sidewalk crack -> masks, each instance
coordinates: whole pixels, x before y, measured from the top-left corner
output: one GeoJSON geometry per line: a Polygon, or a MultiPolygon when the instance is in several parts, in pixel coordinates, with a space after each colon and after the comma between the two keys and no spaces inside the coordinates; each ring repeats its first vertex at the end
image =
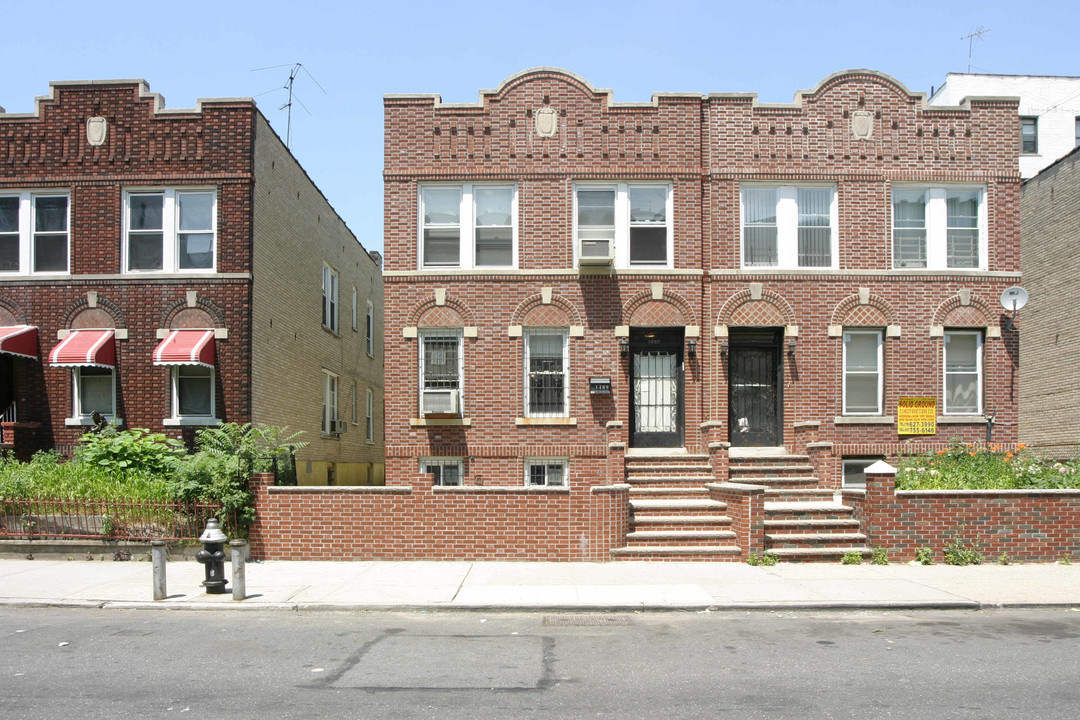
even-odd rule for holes
{"type": "Polygon", "coordinates": [[[474,563],[469,563],[468,568],[453,596],[450,601],[450,604],[453,604],[464,585],[470,573],[474,566],[474,563]]]}

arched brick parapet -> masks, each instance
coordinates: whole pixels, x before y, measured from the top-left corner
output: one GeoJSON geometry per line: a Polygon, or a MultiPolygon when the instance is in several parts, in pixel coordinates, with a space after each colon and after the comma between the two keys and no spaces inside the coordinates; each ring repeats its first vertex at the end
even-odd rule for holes
{"type": "Polygon", "coordinates": [[[513,312],[510,325],[529,326],[578,326],[583,325],[580,312],[570,301],[558,295],[551,295],[549,303],[544,304],[542,294],[535,294],[522,300],[513,312]]]}
{"type": "Polygon", "coordinates": [[[203,312],[209,320],[209,324],[201,327],[209,327],[222,328],[226,327],[224,312],[213,303],[205,298],[197,297],[194,309],[189,307],[186,299],[177,301],[167,306],[162,313],[159,328],[173,328],[175,323],[180,327],[195,327],[184,320],[186,316],[192,315],[189,311],[196,310],[203,312]]]}
{"type": "Polygon", "coordinates": [[[410,312],[408,325],[415,327],[425,326],[432,327],[475,326],[472,313],[466,304],[452,297],[447,295],[443,304],[439,305],[434,297],[427,298],[414,306],[410,312]],[[431,318],[444,317],[449,317],[447,310],[453,311],[460,321],[452,324],[431,324],[431,318]],[[429,312],[436,309],[443,312],[429,312]]]}
{"type": "Polygon", "coordinates": [[[984,300],[976,296],[969,296],[967,303],[964,302],[965,298],[958,294],[944,300],[936,309],[933,316],[933,325],[938,326],[967,327],[997,327],[992,320],[993,312],[984,300]]]}
{"type": "Polygon", "coordinates": [[[126,322],[122,311],[115,303],[99,295],[95,307],[91,307],[89,300],[85,297],[74,303],[68,309],[63,320],[62,327],[66,328],[81,329],[96,327],[126,328],[126,322]]]}
{"type": "Polygon", "coordinates": [[[731,296],[720,309],[716,325],[743,326],[763,326],[796,325],[794,313],[788,301],[775,291],[762,289],[760,299],[754,300],[751,289],[746,289],[731,296]]]}
{"type": "Polygon", "coordinates": [[[841,300],[834,309],[831,319],[830,324],[836,326],[881,326],[897,324],[896,314],[893,308],[879,296],[869,295],[866,302],[862,302],[859,294],[854,294],[841,300]]]}
{"type": "Polygon", "coordinates": [[[631,297],[624,305],[622,311],[623,324],[633,326],[693,326],[699,324],[690,304],[678,294],[665,289],[660,299],[655,299],[651,290],[645,290],[631,297]]]}

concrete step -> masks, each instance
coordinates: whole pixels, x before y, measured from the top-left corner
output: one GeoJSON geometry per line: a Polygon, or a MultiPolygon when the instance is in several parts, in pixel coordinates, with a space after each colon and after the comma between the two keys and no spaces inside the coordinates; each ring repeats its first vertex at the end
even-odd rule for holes
{"type": "Polygon", "coordinates": [[[743,477],[757,475],[778,475],[791,474],[795,473],[805,475],[812,475],[814,472],[814,466],[800,463],[787,465],[777,464],[759,464],[755,465],[735,464],[729,465],[729,475],[743,477]]]}
{"type": "Polygon", "coordinates": [[[771,549],[776,549],[781,546],[786,547],[797,547],[801,548],[834,545],[839,546],[843,543],[849,543],[853,545],[864,545],[867,539],[866,535],[861,533],[767,533],[765,537],[766,543],[771,545],[771,549]]]}
{"type": "Polygon", "coordinates": [[[831,489],[823,488],[795,487],[791,488],[785,487],[770,487],[766,486],[765,497],[766,502],[790,501],[795,502],[818,502],[825,501],[830,502],[834,501],[838,491],[831,489]]]}
{"type": "Polygon", "coordinates": [[[822,520],[849,517],[853,511],[853,508],[834,501],[787,501],[783,502],[763,502],[765,515],[775,519],[779,516],[788,519],[817,519],[822,520]]]}
{"type": "Polygon", "coordinates": [[[668,529],[679,529],[679,525],[693,525],[698,527],[685,529],[704,529],[699,526],[713,525],[722,526],[730,525],[732,521],[731,517],[724,515],[697,515],[685,517],[680,516],[635,514],[631,522],[635,527],[646,526],[661,526],[668,529]]]}
{"type": "Polygon", "coordinates": [[[676,545],[680,547],[687,545],[702,545],[714,541],[733,541],[737,535],[732,531],[728,530],[635,530],[626,536],[629,545],[634,546],[643,545],[676,545]]]}
{"type": "Polygon", "coordinates": [[[848,552],[857,552],[865,558],[871,555],[870,549],[864,546],[854,547],[846,546],[844,547],[785,548],[769,549],[767,552],[776,556],[781,560],[789,562],[838,560],[848,552]]]}
{"type": "Polygon", "coordinates": [[[731,482],[737,482],[763,485],[767,487],[795,487],[816,486],[819,482],[816,476],[774,476],[746,477],[735,477],[731,478],[731,482]]]}
{"type": "Polygon", "coordinates": [[[859,529],[861,525],[859,520],[851,518],[847,519],[824,519],[799,518],[795,519],[769,520],[764,521],[765,532],[781,532],[799,531],[808,532],[848,532],[859,529]]]}
{"type": "Polygon", "coordinates": [[[671,464],[667,465],[661,464],[652,464],[626,463],[627,473],[640,474],[667,473],[705,474],[711,475],[712,471],[710,466],[706,464],[671,464]]]}
{"type": "Polygon", "coordinates": [[[633,475],[626,477],[626,482],[630,484],[645,484],[664,483],[681,484],[686,483],[703,484],[715,481],[712,475],[689,475],[669,476],[647,475],[639,476],[633,475]]]}
{"type": "Polygon", "coordinates": [[[645,499],[631,498],[629,502],[632,510],[635,514],[641,511],[704,511],[708,512],[723,511],[727,509],[726,503],[709,499],[645,499]]]}
{"type": "Polygon", "coordinates": [[[728,545],[706,546],[656,546],[641,545],[637,546],[612,549],[611,554],[613,559],[638,560],[712,560],[721,559],[736,560],[740,559],[741,551],[740,547],[728,545]]]}
{"type": "Polygon", "coordinates": [[[639,487],[631,486],[629,492],[631,496],[643,497],[654,496],[696,496],[709,497],[709,491],[702,486],[662,487],[639,487]]]}

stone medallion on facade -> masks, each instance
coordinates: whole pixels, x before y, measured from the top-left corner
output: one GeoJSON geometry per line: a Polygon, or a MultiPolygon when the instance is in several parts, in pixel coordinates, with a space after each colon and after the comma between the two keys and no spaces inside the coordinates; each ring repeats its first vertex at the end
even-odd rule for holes
{"type": "Polygon", "coordinates": [[[556,134],[558,125],[557,112],[552,107],[542,107],[535,113],[535,127],[537,135],[543,138],[548,138],[552,137],[556,134]]]}

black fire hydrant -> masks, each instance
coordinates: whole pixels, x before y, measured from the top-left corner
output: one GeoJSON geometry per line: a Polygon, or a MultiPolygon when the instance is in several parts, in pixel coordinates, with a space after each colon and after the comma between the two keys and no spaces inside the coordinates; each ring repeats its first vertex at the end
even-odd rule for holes
{"type": "Polygon", "coordinates": [[[225,554],[222,547],[228,539],[221,529],[218,522],[215,518],[210,518],[204,531],[198,540],[204,543],[204,549],[196,553],[196,560],[204,565],[205,571],[205,579],[203,583],[207,594],[224,594],[226,590],[226,580],[224,574],[224,566],[225,554]]]}

